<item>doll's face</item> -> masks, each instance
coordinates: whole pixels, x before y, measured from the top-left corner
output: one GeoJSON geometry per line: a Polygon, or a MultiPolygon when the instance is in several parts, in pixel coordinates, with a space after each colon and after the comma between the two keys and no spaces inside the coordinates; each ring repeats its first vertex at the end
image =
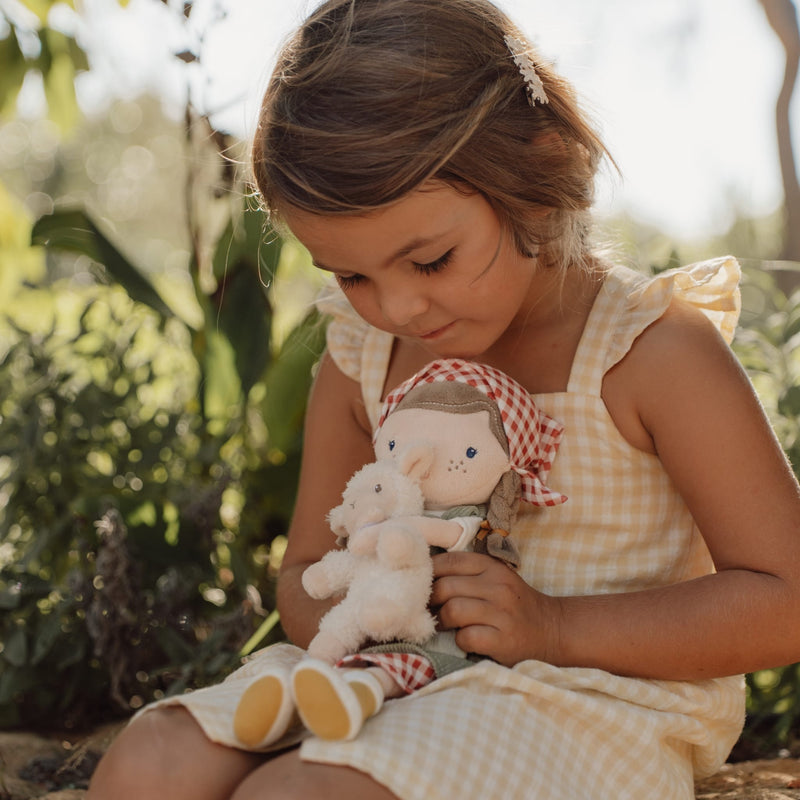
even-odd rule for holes
{"type": "Polygon", "coordinates": [[[377,459],[389,458],[400,454],[405,446],[414,441],[425,441],[433,444],[434,456],[430,469],[420,482],[427,509],[442,510],[456,505],[479,504],[486,503],[501,477],[510,467],[508,456],[490,429],[488,411],[481,411],[467,414],[451,413],[426,409],[395,410],[384,423],[376,439],[375,450],[377,459]]]}

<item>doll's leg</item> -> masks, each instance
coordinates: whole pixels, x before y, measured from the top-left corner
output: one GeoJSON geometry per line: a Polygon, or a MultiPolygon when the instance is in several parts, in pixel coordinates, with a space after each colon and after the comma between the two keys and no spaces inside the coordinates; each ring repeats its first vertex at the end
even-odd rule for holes
{"type": "Polygon", "coordinates": [[[255,749],[265,747],[279,739],[296,720],[296,712],[290,686],[290,673],[285,669],[278,667],[256,677],[243,693],[236,707],[233,722],[234,733],[238,741],[245,747],[255,749]]]}
{"type": "Polygon", "coordinates": [[[400,696],[403,692],[387,673],[379,668],[338,669],[316,659],[307,659],[298,664],[292,676],[292,686],[298,712],[303,722],[310,731],[321,738],[332,740],[349,740],[355,738],[366,720],[380,710],[385,699],[400,696]]]}

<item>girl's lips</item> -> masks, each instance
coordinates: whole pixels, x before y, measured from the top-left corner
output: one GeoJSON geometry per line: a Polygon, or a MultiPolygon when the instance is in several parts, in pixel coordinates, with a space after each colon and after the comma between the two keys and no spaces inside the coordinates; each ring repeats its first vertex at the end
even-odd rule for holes
{"type": "Polygon", "coordinates": [[[419,338],[428,341],[436,339],[443,335],[451,329],[456,322],[451,322],[444,326],[431,331],[429,331],[423,334],[419,334],[419,338]]]}

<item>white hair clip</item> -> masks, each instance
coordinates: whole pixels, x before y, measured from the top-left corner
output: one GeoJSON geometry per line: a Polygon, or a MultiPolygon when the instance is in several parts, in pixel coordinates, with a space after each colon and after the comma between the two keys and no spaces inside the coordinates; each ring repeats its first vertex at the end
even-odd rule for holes
{"type": "Polygon", "coordinates": [[[505,35],[504,40],[525,82],[530,105],[534,106],[537,101],[544,104],[549,102],[542,82],[536,71],[533,59],[530,54],[530,47],[525,41],[511,35],[505,35]]]}

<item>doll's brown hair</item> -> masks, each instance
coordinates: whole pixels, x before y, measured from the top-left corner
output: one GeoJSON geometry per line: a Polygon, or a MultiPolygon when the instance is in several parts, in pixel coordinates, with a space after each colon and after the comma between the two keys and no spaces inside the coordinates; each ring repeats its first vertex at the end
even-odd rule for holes
{"type": "Polygon", "coordinates": [[[539,58],[535,64],[550,103],[530,106],[523,79],[504,41],[505,34],[521,35],[507,17],[487,0],[329,0],[312,13],[281,52],[263,101],[253,148],[254,177],[267,209],[279,216],[282,207],[294,207],[318,214],[363,214],[396,201],[429,180],[441,180],[467,192],[478,191],[490,202],[522,254],[542,254],[543,262],[565,265],[587,261],[588,210],[593,200],[594,176],[606,149],[578,106],[572,87],[539,58]]]}

